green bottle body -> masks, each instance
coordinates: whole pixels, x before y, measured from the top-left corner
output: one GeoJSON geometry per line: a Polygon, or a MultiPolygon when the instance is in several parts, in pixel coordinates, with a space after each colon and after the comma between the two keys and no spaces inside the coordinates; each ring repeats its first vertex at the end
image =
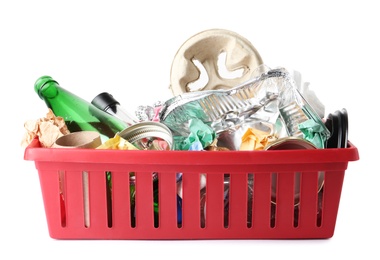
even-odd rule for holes
{"type": "Polygon", "coordinates": [[[49,76],[41,76],[36,82],[34,87],[36,92],[42,100],[44,100],[48,108],[52,110],[55,115],[63,118],[70,132],[85,131],[95,131],[99,133],[103,142],[113,137],[117,133],[128,127],[126,123],[119,119],[99,109],[90,103],[60,86],[59,83],[49,76]]]}

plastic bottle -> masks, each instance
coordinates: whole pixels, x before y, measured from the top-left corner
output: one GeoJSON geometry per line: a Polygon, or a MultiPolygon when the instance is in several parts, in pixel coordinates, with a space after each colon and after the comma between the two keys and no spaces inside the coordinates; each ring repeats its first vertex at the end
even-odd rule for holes
{"type": "Polygon", "coordinates": [[[96,96],[91,102],[94,106],[122,120],[128,124],[130,126],[135,124],[139,122],[139,120],[134,116],[124,109],[116,99],[110,94],[106,92],[103,92],[96,96]]]}
{"type": "Polygon", "coordinates": [[[115,134],[123,130],[128,127],[128,124],[118,118],[111,115],[99,109],[89,102],[61,87],[58,82],[49,76],[43,76],[38,78],[34,86],[35,91],[39,96],[53,112],[57,116],[63,117],[70,132],[85,131],[95,131],[99,133],[103,142],[115,136],[115,134]]]}

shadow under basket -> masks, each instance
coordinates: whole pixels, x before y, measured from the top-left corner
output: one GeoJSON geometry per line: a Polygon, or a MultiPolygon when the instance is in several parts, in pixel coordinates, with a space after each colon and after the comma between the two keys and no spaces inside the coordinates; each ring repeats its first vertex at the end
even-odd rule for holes
{"type": "Polygon", "coordinates": [[[360,160],[357,148],[350,141],[347,148],[333,149],[253,151],[133,151],[85,149],[41,148],[36,138],[25,150],[24,160],[33,160],[38,171],[49,233],[52,239],[131,239],[135,240],[150,239],[292,239],[331,238],[334,233],[345,171],[349,161],[360,160]]]}

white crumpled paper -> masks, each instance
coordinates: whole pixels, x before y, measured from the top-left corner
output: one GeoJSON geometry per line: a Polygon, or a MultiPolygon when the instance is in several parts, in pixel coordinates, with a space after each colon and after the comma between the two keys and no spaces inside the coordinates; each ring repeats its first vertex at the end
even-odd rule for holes
{"type": "Polygon", "coordinates": [[[24,127],[26,131],[22,139],[21,144],[22,147],[25,148],[37,137],[42,147],[46,147],[48,148],[52,147],[56,140],[60,137],[69,133],[70,133],[67,127],[63,118],[55,116],[52,110],[49,107],[49,110],[45,117],[35,120],[28,120],[24,123],[24,127]]]}

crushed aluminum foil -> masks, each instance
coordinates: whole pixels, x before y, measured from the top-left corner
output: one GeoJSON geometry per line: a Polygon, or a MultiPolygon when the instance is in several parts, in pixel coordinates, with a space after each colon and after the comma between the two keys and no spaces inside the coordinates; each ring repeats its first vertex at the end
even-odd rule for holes
{"type": "MultiPolygon", "coordinates": [[[[238,129],[245,124],[255,122],[269,122],[274,126],[277,124],[278,120],[282,120],[282,124],[286,130],[288,136],[299,136],[303,134],[298,127],[299,124],[310,119],[321,126],[322,143],[329,138],[330,133],[323,123],[320,116],[306,100],[302,95],[293,77],[293,75],[283,68],[272,69],[263,66],[260,69],[261,74],[242,84],[231,89],[209,90],[185,93],[174,97],[165,102],[162,106],[159,115],[160,121],[169,127],[172,131],[174,136],[185,136],[189,135],[188,123],[192,118],[197,118],[212,128],[218,136],[228,133],[233,133],[238,129]]],[[[232,146],[238,147],[240,145],[236,144],[232,146]]]]}
{"type": "Polygon", "coordinates": [[[176,96],[164,103],[160,113],[160,121],[168,126],[173,132],[180,133],[188,133],[187,122],[193,118],[197,118],[201,120],[212,127],[216,133],[232,128],[245,122],[245,120],[267,105],[272,101],[277,99],[279,95],[279,90],[277,81],[282,81],[282,79],[287,77],[288,73],[283,69],[274,69],[262,74],[254,78],[243,84],[227,90],[210,90],[186,93],[176,96]]]}

